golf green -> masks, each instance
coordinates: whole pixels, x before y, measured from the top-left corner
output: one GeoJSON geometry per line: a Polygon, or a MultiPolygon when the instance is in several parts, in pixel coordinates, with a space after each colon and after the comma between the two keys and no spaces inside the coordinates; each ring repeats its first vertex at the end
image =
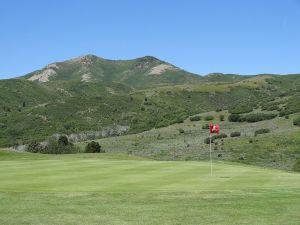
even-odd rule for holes
{"type": "Polygon", "coordinates": [[[26,153],[11,153],[3,152],[0,159],[0,224],[148,224],[300,224],[300,174],[229,163],[219,162],[214,162],[213,171],[213,176],[210,175],[210,162],[182,161],[153,161],[119,155],[110,155],[80,154],[74,155],[52,156],[37,155],[26,153]]]}

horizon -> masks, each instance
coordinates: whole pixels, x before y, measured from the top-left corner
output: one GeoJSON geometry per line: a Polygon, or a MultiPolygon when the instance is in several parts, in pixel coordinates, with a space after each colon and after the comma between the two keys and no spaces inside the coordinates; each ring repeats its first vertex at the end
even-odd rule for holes
{"type": "Polygon", "coordinates": [[[129,60],[149,55],[172,64],[189,72],[203,76],[212,73],[247,75],[270,74],[283,75],[300,73],[297,57],[300,47],[298,43],[300,36],[300,30],[298,24],[300,20],[300,0],[279,0],[275,2],[270,0],[262,1],[257,0],[242,3],[234,0],[224,2],[217,0],[200,2],[193,0],[183,3],[179,1],[153,1],[140,4],[135,0],[128,0],[123,2],[113,1],[74,1],[71,6],[67,1],[40,2],[33,0],[25,2],[20,2],[13,0],[2,4],[0,11],[0,24],[2,28],[2,34],[0,38],[0,79],[6,79],[18,77],[42,68],[48,64],[63,61],[83,55],[90,54],[113,60],[129,60]]]}
{"type": "MultiPolygon", "coordinates": [[[[136,58],[126,59],[114,59],[104,58],[100,56],[93,54],[87,53],[89,54],[85,54],[74,57],[67,59],[61,61],[51,62],[47,64],[42,67],[19,76],[12,77],[6,78],[2,78],[0,75],[0,80],[13,79],[19,78],[27,75],[32,72],[39,71],[37,70],[43,69],[48,65],[55,63],[61,63],[78,58],[85,56],[94,56],[98,58],[100,58],[104,60],[116,61],[120,61],[135,60],[146,57],[152,57],[164,62],[168,63],[170,62],[164,61],[164,60],[154,56],[150,55],[141,56],[136,58]]],[[[217,74],[228,75],[247,76],[261,76],[268,75],[279,76],[296,75],[300,75],[300,73],[278,74],[272,73],[267,73],[249,74],[245,74],[231,73],[227,73],[219,72],[217,71],[205,74],[200,74],[194,73],[183,68],[177,66],[171,63],[169,63],[183,70],[194,74],[202,77],[217,74]]]]}

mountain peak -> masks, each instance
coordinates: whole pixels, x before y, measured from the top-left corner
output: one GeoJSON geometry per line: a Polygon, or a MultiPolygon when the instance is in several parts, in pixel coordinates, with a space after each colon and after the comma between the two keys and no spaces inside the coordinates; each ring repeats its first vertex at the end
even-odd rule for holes
{"type": "Polygon", "coordinates": [[[200,77],[185,71],[171,64],[152,56],[146,56],[130,60],[112,60],[101,58],[95,55],[88,54],[65,61],[50,64],[41,69],[26,75],[25,78],[31,81],[34,81],[42,83],[54,81],[65,81],[69,80],[87,82],[93,82],[110,83],[115,82],[124,84],[136,88],[151,87],[159,85],[159,86],[173,84],[193,83],[200,80],[200,77]]]}

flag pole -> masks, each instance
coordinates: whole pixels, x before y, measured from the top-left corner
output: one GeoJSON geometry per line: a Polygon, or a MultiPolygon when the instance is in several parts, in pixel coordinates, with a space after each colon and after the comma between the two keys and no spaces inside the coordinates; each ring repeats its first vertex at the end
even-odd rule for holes
{"type": "Polygon", "coordinates": [[[210,161],[211,173],[211,177],[213,172],[212,162],[211,149],[211,132],[210,135],[210,161]]]}

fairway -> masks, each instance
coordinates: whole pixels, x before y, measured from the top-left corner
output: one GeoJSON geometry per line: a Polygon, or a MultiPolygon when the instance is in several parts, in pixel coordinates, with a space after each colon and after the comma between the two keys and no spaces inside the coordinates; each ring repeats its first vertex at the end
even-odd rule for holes
{"type": "Polygon", "coordinates": [[[210,176],[210,164],[206,162],[192,162],[154,161],[119,155],[102,154],[102,155],[86,154],[53,156],[25,153],[16,153],[0,152],[0,224],[167,224],[300,224],[300,174],[229,163],[215,162],[213,177],[210,176]]]}

